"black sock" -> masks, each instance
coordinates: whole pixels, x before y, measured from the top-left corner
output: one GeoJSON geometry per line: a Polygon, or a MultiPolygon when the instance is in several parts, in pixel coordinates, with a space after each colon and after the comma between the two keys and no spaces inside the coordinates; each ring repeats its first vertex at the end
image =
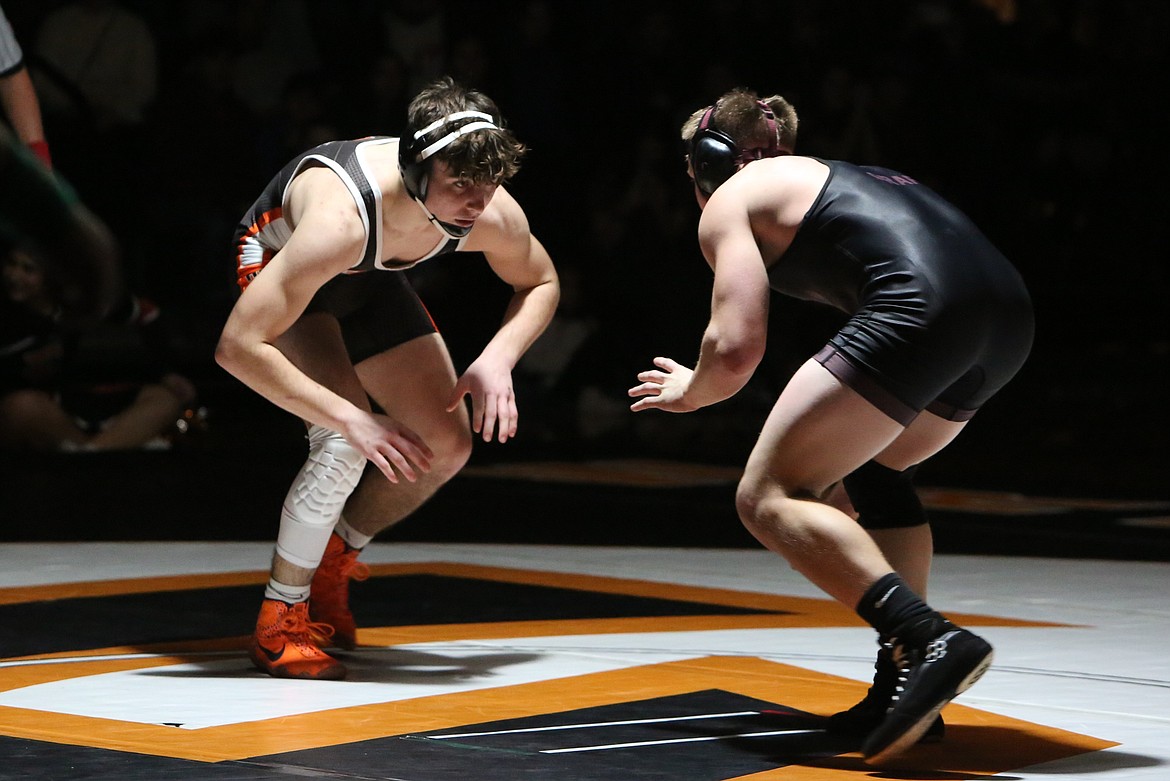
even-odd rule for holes
{"type": "Polygon", "coordinates": [[[916,594],[912,591],[896,573],[891,573],[877,580],[865,593],[856,608],[857,613],[884,637],[892,637],[915,645],[924,644],[943,632],[950,625],[943,616],[932,609],[916,594]]]}

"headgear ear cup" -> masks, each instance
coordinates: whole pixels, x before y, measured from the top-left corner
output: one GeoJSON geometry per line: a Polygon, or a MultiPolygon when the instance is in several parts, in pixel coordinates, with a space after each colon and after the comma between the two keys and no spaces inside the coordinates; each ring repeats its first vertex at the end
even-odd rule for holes
{"type": "Polygon", "coordinates": [[[769,144],[766,148],[741,151],[730,137],[709,126],[716,106],[707,108],[691,141],[690,160],[694,180],[700,191],[708,197],[721,185],[736,173],[742,163],[781,154],[778,142],[778,132],[773,112],[764,101],[756,101],[763,112],[768,129],[769,144]]]}
{"type": "Polygon", "coordinates": [[[418,154],[423,146],[415,139],[401,138],[399,149],[399,165],[403,181],[407,192],[415,198],[425,199],[427,186],[427,173],[431,164],[421,159],[418,154]]]}
{"type": "Polygon", "coordinates": [[[713,106],[705,112],[691,141],[689,157],[694,180],[699,189],[704,195],[709,196],[737,171],[740,158],[740,152],[732,140],[726,135],[710,127],[710,121],[714,110],[713,106]]]}

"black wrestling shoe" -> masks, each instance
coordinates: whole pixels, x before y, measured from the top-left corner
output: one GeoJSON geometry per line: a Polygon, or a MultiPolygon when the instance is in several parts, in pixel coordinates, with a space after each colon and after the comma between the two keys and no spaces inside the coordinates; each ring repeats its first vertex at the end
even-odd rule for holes
{"type": "MultiPolygon", "coordinates": [[[[878,727],[885,718],[904,682],[905,670],[900,670],[894,662],[892,644],[879,639],[879,649],[874,666],[875,672],[872,684],[864,698],[849,709],[829,716],[825,728],[828,733],[845,737],[864,739],[878,727]]],[[[919,742],[937,742],[943,739],[945,732],[945,725],[940,714],[930,725],[919,742]]]]}
{"type": "Polygon", "coordinates": [[[905,680],[885,718],[866,740],[862,748],[863,757],[870,765],[883,763],[912,747],[928,732],[943,707],[959,694],[971,687],[989,669],[993,656],[992,646],[975,634],[946,623],[944,632],[920,647],[909,647],[894,640],[893,658],[906,667],[905,680]]]}

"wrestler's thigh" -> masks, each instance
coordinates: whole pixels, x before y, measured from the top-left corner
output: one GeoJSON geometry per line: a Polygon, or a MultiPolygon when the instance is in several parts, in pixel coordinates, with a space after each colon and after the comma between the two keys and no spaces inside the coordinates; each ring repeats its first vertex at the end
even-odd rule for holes
{"type": "Polygon", "coordinates": [[[460,403],[452,413],[446,411],[457,377],[451,357],[443,339],[438,333],[430,333],[410,340],[375,355],[359,363],[356,368],[362,384],[371,397],[388,415],[405,424],[428,441],[446,432],[470,432],[470,423],[464,404],[460,403]]]}
{"type": "Polygon", "coordinates": [[[922,462],[947,446],[961,431],[968,421],[951,421],[925,410],[888,446],[875,459],[878,463],[895,470],[902,471],[922,462]]]}
{"type": "Polygon", "coordinates": [[[299,369],[310,378],[364,409],[369,409],[368,399],[346,349],[337,319],[324,311],[302,315],[275,343],[277,348],[299,369]]]}
{"type": "Polygon", "coordinates": [[[774,482],[791,495],[809,493],[819,496],[835,483],[883,450],[902,433],[903,427],[853,390],[843,384],[815,360],[808,360],[795,374],[783,390],[767,419],[745,469],[745,482],[774,482]]]}

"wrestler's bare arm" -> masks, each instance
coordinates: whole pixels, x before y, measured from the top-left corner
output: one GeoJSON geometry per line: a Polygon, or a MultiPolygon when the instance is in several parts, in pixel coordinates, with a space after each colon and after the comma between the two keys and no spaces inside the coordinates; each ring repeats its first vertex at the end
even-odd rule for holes
{"type": "Polygon", "coordinates": [[[730,181],[706,204],[699,228],[700,245],[714,273],[710,319],[702,339],[699,360],[693,371],[665,356],[657,356],[652,363],[658,368],[638,373],[640,384],[629,390],[628,395],[640,399],[630,407],[634,411],[653,409],[675,412],[689,412],[733,396],[747,383],[761,360],[766,346],[768,308],[770,293],[765,265],[754,235],[743,195],[724,191],[732,189],[730,181]]]}
{"type": "Polygon", "coordinates": [[[522,209],[504,189],[500,187],[472,235],[467,249],[482,251],[495,274],[514,289],[500,327],[474,362],[459,379],[448,406],[452,410],[466,394],[471,396],[473,429],[489,441],[497,428],[500,442],[516,434],[518,414],[512,390],[511,372],[525,352],[545,329],[555,313],[560,294],[558,276],[549,254],[532,234],[522,209]]]}
{"type": "Polygon", "coordinates": [[[335,189],[323,181],[319,187],[304,190],[302,202],[295,206],[296,226],[287,244],[277,253],[241,295],[228,318],[217,347],[216,359],[225,369],[273,403],[303,419],[340,432],[356,410],[351,403],[309,378],[274,346],[302,314],[313,296],[327,281],[356,262],[363,244],[360,222],[352,200],[337,177],[327,173],[337,184],[335,189]],[[349,201],[347,210],[337,191],[349,201]]]}

